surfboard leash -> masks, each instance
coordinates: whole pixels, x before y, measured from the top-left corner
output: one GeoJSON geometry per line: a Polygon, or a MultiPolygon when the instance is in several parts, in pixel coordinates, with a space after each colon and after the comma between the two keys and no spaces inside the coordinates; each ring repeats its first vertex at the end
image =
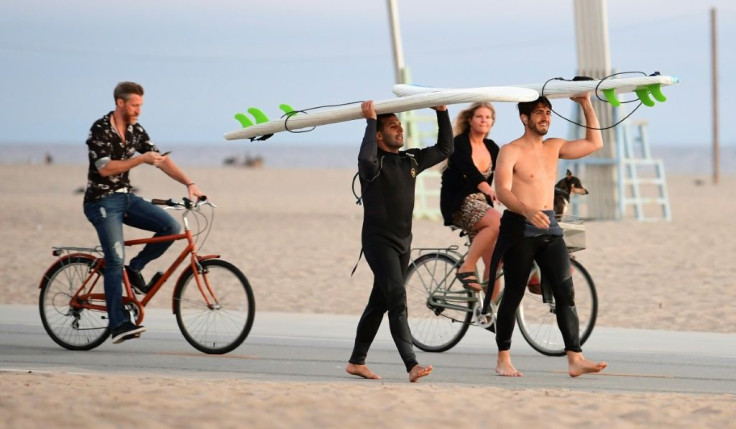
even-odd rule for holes
{"type": "MultiPolygon", "coordinates": [[[[592,127],[579,123],[560,114],[553,109],[551,109],[554,114],[564,120],[581,127],[593,130],[606,130],[617,126],[634,114],[643,103],[640,99],[619,102],[619,104],[624,104],[639,101],[639,104],[629,113],[624,117],[612,125],[604,127],[592,127]]],[[[645,76],[656,76],[660,74],[658,71],[650,75],[640,71],[628,71],[626,72],[619,72],[611,74],[601,79],[596,86],[594,91],[595,95],[600,101],[611,104],[610,99],[601,98],[598,94],[600,85],[605,81],[619,75],[626,74],[641,74],[645,76]]],[[[558,80],[570,82],[577,81],[594,80],[593,78],[586,76],[576,76],[572,79],[566,79],[561,77],[557,77],[549,79],[542,86],[541,96],[544,96],[544,90],[549,82],[558,80]]]]}
{"type": "Polygon", "coordinates": [[[310,132],[314,130],[317,126],[304,130],[295,130],[289,129],[288,125],[288,121],[291,117],[296,115],[300,113],[308,114],[308,111],[319,109],[334,107],[340,107],[354,104],[363,102],[363,99],[358,101],[349,102],[338,104],[331,104],[312,107],[299,110],[292,110],[288,112],[281,116],[281,118],[287,117],[284,122],[285,131],[296,133],[301,133],[310,132]]]}

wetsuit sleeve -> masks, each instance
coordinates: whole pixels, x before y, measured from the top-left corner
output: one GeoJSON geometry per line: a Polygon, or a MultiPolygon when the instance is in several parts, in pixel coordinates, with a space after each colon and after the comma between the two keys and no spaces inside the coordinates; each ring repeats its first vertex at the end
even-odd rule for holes
{"type": "Polygon", "coordinates": [[[358,157],[358,167],[360,176],[366,180],[372,180],[377,174],[379,169],[377,153],[376,131],[377,129],[377,120],[372,118],[368,118],[364,136],[362,142],[358,157]]]}
{"type": "Polygon", "coordinates": [[[375,177],[378,172],[378,143],[376,143],[376,129],[378,122],[372,118],[366,119],[365,133],[363,136],[363,141],[360,145],[360,150],[358,153],[358,172],[363,179],[370,180],[375,177]]]}
{"type": "Polygon", "coordinates": [[[449,113],[446,109],[445,111],[437,111],[438,131],[437,143],[434,146],[422,149],[419,153],[419,170],[420,172],[435,165],[449,157],[453,153],[454,147],[451,122],[450,123],[449,113]]]}

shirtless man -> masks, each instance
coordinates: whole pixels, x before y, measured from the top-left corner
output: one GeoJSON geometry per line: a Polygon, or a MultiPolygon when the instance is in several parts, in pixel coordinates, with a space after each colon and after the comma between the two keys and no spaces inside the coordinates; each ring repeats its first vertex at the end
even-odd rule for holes
{"type": "MultiPolygon", "coordinates": [[[[524,135],[501,148],[495,173],[497,198],[507,208],[502,217],[499,237],[492,258],[491,267],[497,267],[500,260],[504,262],[505,292],[499,308],[496,324],[497,364],[495,370],[498,375],[517,377],[523,374],[512,365],[510,350],[515,314],[523,296],[533,261],[537,262],[544,276],[550,280],[556,304],[558,325],[563,337],[571,377],[598,372],[608,365],[604,362],[594,362],[584,358],[580,346],[578,317],[576,313],[570,263],[562,232],[554,217],[553,205],[558,159],[575,159],[583,157],[601,148],[603,144],[598,120],[588,95],[571,98],[581,106],[588,127],[585,138],[571,141],[559,138],[544,138],[550,128],[551,104],[545,97],[518,105],[521,120],[525,128],[524,135]]],[[[484,309],[488,308],[490,295],[487,295],[484,309]]]]}

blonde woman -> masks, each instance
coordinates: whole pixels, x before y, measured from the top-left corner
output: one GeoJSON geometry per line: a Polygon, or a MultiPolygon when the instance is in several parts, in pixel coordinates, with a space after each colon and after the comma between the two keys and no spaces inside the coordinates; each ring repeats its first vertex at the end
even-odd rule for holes
{"type": "Polygon", "coordinates": [[[447,166],[443,172],[440,203],[445,225],[455,225],[467,233],[471,241],[470,248],[462,266],[457,270],[457,277],[466,289],[477,291],[482,290],[481,281],[475,275],[477,261],[482,258],[485,266],[482,282],[487,282],[491,274],[488,269],[492,251],[499,233],[500,213],[492,207],[496,199],[496,193],[492,187],[494,167],[499,148],[494,141],[487,138],[495,122],[495,108],[489,103],[475,103],[457,115],[454,131],[454,151],[448,160],[447,166]]]}

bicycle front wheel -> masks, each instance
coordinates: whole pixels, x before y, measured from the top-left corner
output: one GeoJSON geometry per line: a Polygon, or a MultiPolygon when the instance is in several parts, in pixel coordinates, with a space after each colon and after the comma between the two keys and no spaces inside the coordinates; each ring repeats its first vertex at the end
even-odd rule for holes
{"type": "MultiPolygon", "coordinates": [[[[531,293],[527,287],[524,298],[517,312],[517,322],[523,336],[532,348],[541,353],[548,356],[565,356],[564,342],[556,322],[556,305],[554,301],[547,303],[543,302],[542,295],[531,293]]],[[[596,291],[592,278],[585,268],[577,260],[570,258],[575,297],[574,297],[580,328],[579,332],[581,345],[588,339],[593,330],[597,316],[598,304],[596,291]]]]}
{"type": "Polygon", "coordinates": [[[472,318],[472,310],[475,299],[472,293],[463,288],[454,276],[459,265],[457,260],[443,252],[424,254],[409,264],[405,282],[408,311],[408,320],[414,345],[425,352],[442,352],[450,349],[456,345],[466,333],[472,318]]]}
{"type": "Polygon", "coordinates": [[[255,310],[254,296],[250,285],[244,274],[235,266],[225,261],[217,259],[210,259],[201,262],[202,272],[198,275],[190,269],[178,284],[174,294],[174,308],[178,325],[185,339],[196,349],[209,354],[222,354],[230,352],[242,344],[253,325],[255,310]]]}
{"type": "MultiPolygon", "coordinates": [[[[102,269],[96,269],[97,258],[91,255],[74,255],[60,258],[46,273],[42,281],[39,299],[39,309],[43,327],[54,342],[69,350],[90,350],[102,344],[109,337],[107,312],[86,308],[85,305],[91,303],[85,298],[95,287],[104,297],[104,281],[102,269]]],[[[94,303],[104,308],[105,304],[104,299],[94,303]]]]}

